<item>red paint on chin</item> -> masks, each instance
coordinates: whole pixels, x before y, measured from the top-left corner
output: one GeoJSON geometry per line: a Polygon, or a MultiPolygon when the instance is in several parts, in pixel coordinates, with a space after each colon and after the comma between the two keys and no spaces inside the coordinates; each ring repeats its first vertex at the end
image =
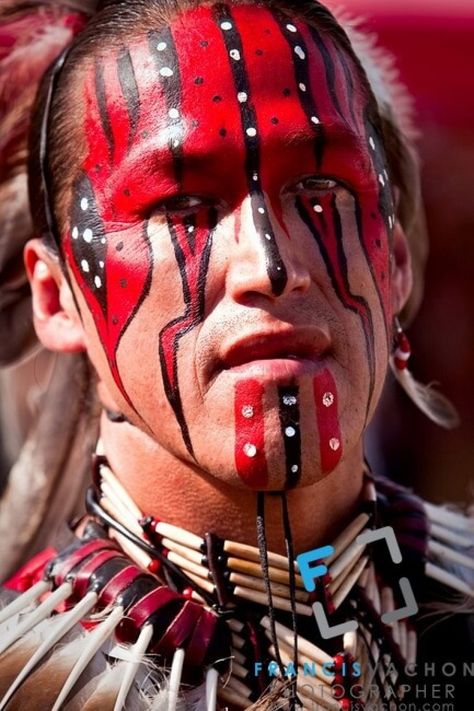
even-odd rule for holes
{"type": "Polygon", "coordinates": [[[235,445],[235,460],[237,472],[242,481],[248,486],[254,489],[264,488],[268,482],[268,473],[264,447],[264,418],[262,401],[264,392],[264,386],[256,380],[244,380],[237,383],[235,390],[235,398],[234,407],[236,432],[235,445]]]}
{"type": "Polygon", "coordinates": [[[336,385],[332,374],[326,369],[314,378],[313,389],[315,401],[317,425],[319,433],[320,445],[321,469],[323,473],[329,473],[336,467],[342,456],[343,450],[338,411],[338,399],[336,385]]]}

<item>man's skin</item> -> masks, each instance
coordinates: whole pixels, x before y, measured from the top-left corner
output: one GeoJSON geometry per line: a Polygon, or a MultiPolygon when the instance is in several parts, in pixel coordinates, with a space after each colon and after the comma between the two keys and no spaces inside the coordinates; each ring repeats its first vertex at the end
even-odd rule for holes
{"type": "Polygon", "coordinates": [[[202,535],[208,531],[255,545],[256,490],[267,490],[267,536],[270,549],[283,552],[280,501],[272,494],[286,489],[296,552],[327,542],[352,514],[361,494],[363,466],[362,434],[379,398],[388,362],[393,315],[401,310],[411,289],[411,271],[404,235],[396,218],[383,150],[370,119],[369,103],[352,60],[324,34],[299,21],[252,6],[216,7],[186,10],[163,31],[143,32],[81,68],[81,78],[74,90],[74,111],[83,106],[80,160],[72,175],[62,238],[74,298],[56,259],[35,239],[26,247],[26,262],[32,285],[36,331],[46,347],[59,351],[86,350],[97,372],[99,397],[106,408],[124,413],[129,422],[115,423],[102,416],[101,437],[111,467],[143,511],[202,535]]]}

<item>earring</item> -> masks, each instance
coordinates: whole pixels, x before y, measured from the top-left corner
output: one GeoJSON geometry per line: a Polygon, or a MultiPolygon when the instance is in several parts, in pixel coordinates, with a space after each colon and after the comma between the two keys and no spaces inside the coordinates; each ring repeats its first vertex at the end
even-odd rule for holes
{"type": "Polygon", "coordinates": [[[408,364],[411,354],[411,348],[410,343],[400,324],[399,319],[395,316],[394,323],[394,347],[389,361],[392,372],[399,383],[416,406],[428,417],[437,424],[446,428],[451,429],[459,425],[459,415],[451,402],[430,385],[424,385],[416,381],[409,369],[408,364]]]}

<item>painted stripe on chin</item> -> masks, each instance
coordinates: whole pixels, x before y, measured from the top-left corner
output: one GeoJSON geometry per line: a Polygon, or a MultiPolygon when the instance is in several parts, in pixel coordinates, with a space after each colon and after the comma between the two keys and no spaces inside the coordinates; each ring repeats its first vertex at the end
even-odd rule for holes
{"type": "Polygon", "coordinates": [[[269,211],[264,198],[260,177],[260,142],[257,121],[257,112],[252,101],[250,85],[245,60],[242,41],[234,19],[228,6],[219,4],[214,7],[213,12],[215,20],[221,30],[222,39],[226,48],[233,77],[236,91],[236,95],[245,93],[249,97],[247,101],[239,103],[239,108],[244,142],[246,151],[245,166],[245,172],[250,196],[254,224],[260,238],[265,254],[267,273],[272,286],[272,293],[278,296],[283,293],[287,283],[287,273],[285,265],[281,257],[269,215],[269,211]],[[228,23],[232,26],[225,31],[221,27],[222,23],[228,23]]]}
{"type": "Polygon", "coordinates": [[[329,370],[325,369],[313,379],[313,390],[315,402],[317,426],[320,440],[320,447],[321,469],[323,473],[329,473],[338,465],[343,453],[343,445],[340,428],[338,408],[338,395],[335,381],[329,370]]]}
{"type": "Polygon", "coordinates": [[[298,399],[299,391],[298,387],[278,387],[279,412],[279,416],[285,453],[286,475],[285,489],[295,488],[301,476],[301,440],[299,403],[298,399]]]}
{"type": "Polygon", "coordinates": [[[235,387],[234,411],[235,423],[235,448],[234,452],[236,468],[239,477],[246,485],[254,489],[264,489],[268,483],[268,473],[265,452],[265,433],[263,403],[264,387],[257,379],[239,381],[235,387]]]}

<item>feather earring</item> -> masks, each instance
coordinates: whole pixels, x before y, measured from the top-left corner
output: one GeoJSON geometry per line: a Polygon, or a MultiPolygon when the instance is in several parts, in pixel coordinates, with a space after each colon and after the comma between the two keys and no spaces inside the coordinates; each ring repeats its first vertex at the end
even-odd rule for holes
{"type": "Polygon", "coordinates": [[[413,402],[427,417],[437,424],[448,429],[452,429],[458,426],[460,421],[458,413],[450,401],[430,385],[424,385],[415,380],[408,367],[408,362],[411,355],[411,349],[409,341],[396,316],[394,322],[395,338],[394,349],[389,361],[391,369],[396,379],[413,402]]]}

